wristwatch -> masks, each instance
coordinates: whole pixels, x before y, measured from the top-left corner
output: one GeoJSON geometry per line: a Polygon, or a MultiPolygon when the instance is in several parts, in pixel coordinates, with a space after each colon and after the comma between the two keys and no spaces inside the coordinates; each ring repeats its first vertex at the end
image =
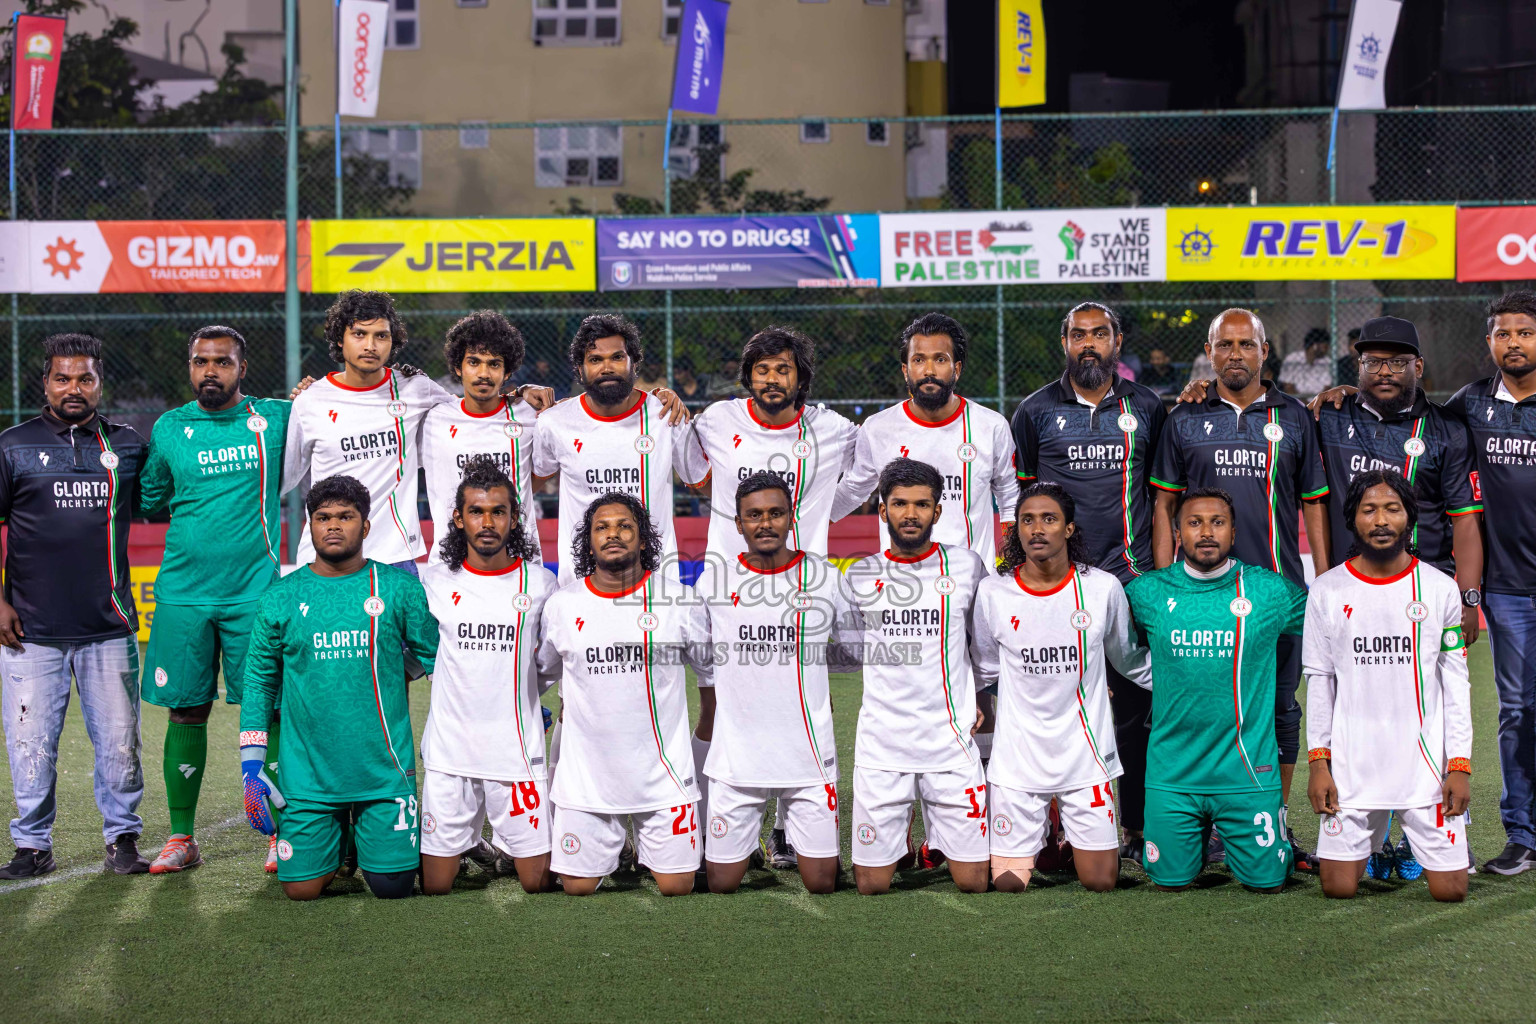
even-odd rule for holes
{"type": "Polygon", "coordinates": [[[1470,608],[1477,607],[1481,604],[1482,595],[1479,589],[1475,588],[1471,588],[1461,592],[1461,600],[1463,605],[1470,608]]]}

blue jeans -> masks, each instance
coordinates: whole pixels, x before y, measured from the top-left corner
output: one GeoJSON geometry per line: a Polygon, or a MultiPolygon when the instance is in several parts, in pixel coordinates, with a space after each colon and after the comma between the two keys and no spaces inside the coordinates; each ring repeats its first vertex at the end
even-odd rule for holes
{"type": "Polygon", "coordinates": [[[18,816],[9,823],[14,846],[39,850],[51,849],[51,832],[56,813],[57,756],[73,679],[78,687],[86,730],[95,752],[94,789],[96,803],[103,816],[103,838],[109,845],[122,835],[142,833],[142,819],[135,813],[145,791],[141,767],[139,657],[136,637],[129,636],[96,642],[58,645],[25,643],[23,653],[0,647],[0,703],[18,816]]]}
{"type": "Polygon", "coordinates": [[[1489,593],[1484,598],[1499,704],[1498,735],[1503,784],[1499,810],[1509,840],[1536,850],[1536,596],[1489,593]]]}

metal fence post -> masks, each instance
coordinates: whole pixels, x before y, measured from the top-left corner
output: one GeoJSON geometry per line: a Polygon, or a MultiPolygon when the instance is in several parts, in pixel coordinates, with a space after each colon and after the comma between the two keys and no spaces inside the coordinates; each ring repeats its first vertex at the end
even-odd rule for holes
{"type": "MultiPolygon", "coordinates": [[[[19,346],[19,295],[13,291],[11,299],[11,400],[13,425],[19,424],[21,420],[19,375],[20,371],[19,346]]],[[[14,225],[17,221],[18,206],[16,192],[16,140],[13,122],[9,131],[9,208],[10,222],[14,225]]],[[[13,15],[13,26],[16,19],[13,15]]]]}
{"type": "MultiPolygon", "coordinates": [[[[1003,287],[1000,283],[995,289],[997,354],[997,401],[999,413],[1006,415],[1006,367],[1004,333],[1004,302],[1003,287]]],[[[1003,139],[1001,110],[998,106],[995,110],[994,129],[995,133],[994,198],[994,208],[1001,211],[1003,204],[1003,139]]]]}
{"type": "MultiPolygon", "coordinates": [[[[285,55],[284,60],[286,163],[285,186],[285,286],[284,309],[285,345],[285,381],[290,388],[298,381],[301,373],[300,314],[298,283],[298,153],[297,136],[298,128],[295,48],[297,31],[297,0],[284,0],[285,55]]],[[[289,551],[296,554],[299,523],[297,489],[287,503],[289,530],[289,551]]]]}
{"type": "MultiPolygon", "coordinates": [[[[1333,359],[1333,371],[1336,376],[1338,372],[1338,358],[1343,350],[1338,335],[1338,301],[1337,280],[1330,280],[1328,285],[1329,291],[1329,324],[1328,329],[1333,359]]],[[[1335,107],[1330,133],[1329,155],[1327,165],[1329,205],[1337,204],[1337,179],[1336,156],[1334,149],[1334,138],[1339,112],[1335,107]]],[[[1335,384],[1342,382],[1335,380],[1335,384]]]]}

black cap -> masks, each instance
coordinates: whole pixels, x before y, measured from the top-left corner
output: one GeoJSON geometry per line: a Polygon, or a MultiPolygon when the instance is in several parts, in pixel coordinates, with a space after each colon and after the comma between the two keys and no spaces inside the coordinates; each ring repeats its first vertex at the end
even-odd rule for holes
{"type": "Polygon", "coordinates": [[[1353,343],[1356,351],[1387,348],[1411,352],[1415,355],[1421,354],[1416,326],[1406,319],[1390,316],[1382,316],[1367,320],[1362,326],[1359,338],[1353,343]]]}

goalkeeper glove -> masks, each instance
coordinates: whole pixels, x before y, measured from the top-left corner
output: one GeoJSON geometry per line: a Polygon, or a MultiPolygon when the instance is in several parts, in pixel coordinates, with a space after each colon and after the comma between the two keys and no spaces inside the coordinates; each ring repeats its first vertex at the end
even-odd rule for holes
{"type": "Polygon", "coordinates": [[[244,782],[244,803],[247,819],[253,829],[265,835],[275,835],[276,825],[271,812],[272,808],[283,809],[286,805],[286,801],[265,771],[267,732],[253,731],[241,731],[241,770],[244,782]]]}

